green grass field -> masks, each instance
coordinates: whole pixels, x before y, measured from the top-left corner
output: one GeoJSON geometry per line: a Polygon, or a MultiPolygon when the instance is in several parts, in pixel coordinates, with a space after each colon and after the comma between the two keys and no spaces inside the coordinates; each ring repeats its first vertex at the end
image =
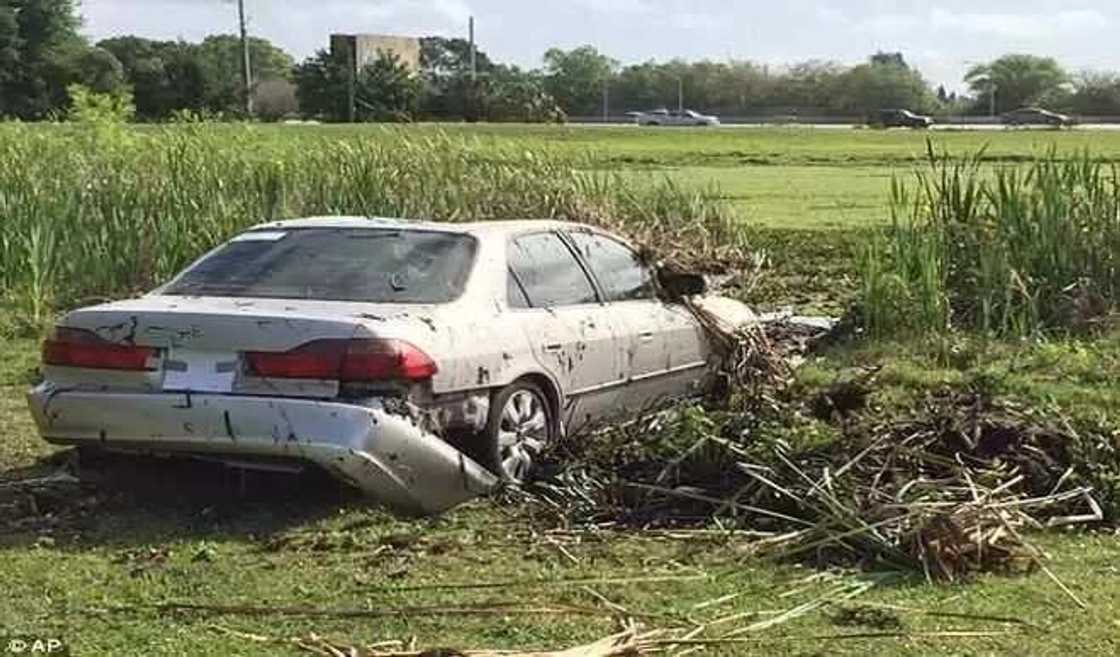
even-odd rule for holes
{"type": "Polygon", "coordinates": [[[759,225],[786,228],[826,228],[873,225],[887,220],[886,189],[892,175],[908,176],[910,168],[925,162],[928,138],[939,148],[958,156],[983,151],[991,165],[1010,164],[1053,150],[1060,156],[1087,150],[1104,161],[1120,161],[1120,132],[1029,130],[999,131],[888,131],[861,129],[809,129],[787,128],[655,129],[628,127],[490,126],[451,125],[399,128],[276,126],[273,134],[292,132],[303,138],[370,137],[402,130],[411,134],[439,131],[499,144],[512,141],[527,148],[542,146],[573,152],[591,151],[601,166],[640,177],[665,175],[682,184],[702,186],[713,184],[742,211],[746,219],[759,225]]]}
{"type": "MultiPolygon", "coordinates": [[[[703,654],[780,655],[1120,655],[1120,540],[1112,531],[1040,533],[1032,538],[1048,553],[1051,572],[1088,605],[1083,611],[1042,571],[1013,576],[989,575],[957,585],[930,585],[917,578],[819,570],[752,557],[751,540],[715,531],[706,537],[634,532],[554,532],[496,501],[478,500],[435,520],[403,520],[321,482],[297,488],[267,477],[250,479],[244,497],[234,482],[217,477],[211,490],[180,484],[178,466],[151,464],[139,483],[95,494],[86,502],[40,500],[31,514],[15,499],[20,523],[0,523],[0,633],[63,638],[75,655],[214,655],[307,654],[287,639],[315,634],[358,646],[396,639],[423,648],[561,649],[617,631],[614,617],[630,614],[654,629],[720,619],[701,633],[706,638],[766,620],[782,621],[742,633],[743,642],[708,648],[703,654]],[[174,608],[183,604],[270,608],[258,613],[174,608]],[[837,589],[874,584],[847,601],[837,601],[837,589]],[[294,607],[322,612],[317,616],[278,611],[294,607]]],[[[667,176],[682,186],[703,186],[731,201],[771,260],[766,275],[749,299],[765,306],[790,305],[839,313],[852,299],[854,252],[871,227],[885,223],[890,176],[906,176],[924,158],[926,135],[894,131],[763,129],[679,130],[502,126],[418,126],[405,128],[276,126],[256,129],[253,138],[263,152],[285,140],[377,139],[399,130],[421,134],[444,130],[498,143],[592,152],[591,164],[637,178],[667,176]]],[[[1019,344],[967,342],[947,346],[925,341],[838,346],[800,370],[798,385],[807,395],[857,366],[883,366],[872,405],[905,407],[923,392],[962,385],[980,375],[1009,399],[1055,404],[1071,412],[1120,417],[1120,335],[1098,340],[1019,344]]],[[[54,450],[36,437],[21,396],[35,376],[37,340],[29,337],[0,341],[0,481],[51,470],[54,450]]],[[[961,155],[984,147],[992,166],[1015,162],[1031,152],[1071,153],[1086,148],[1106,160],[1120,160],[1120,132],[1016,132],[930,134],[937,144],[961,155]]]]}

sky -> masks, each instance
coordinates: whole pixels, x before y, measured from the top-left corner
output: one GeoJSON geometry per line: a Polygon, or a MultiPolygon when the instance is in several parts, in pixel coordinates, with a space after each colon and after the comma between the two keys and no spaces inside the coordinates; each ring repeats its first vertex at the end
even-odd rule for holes
{"type": "MultiPolygon", "coordinates": [[[[550,47],[573,48],[587,43],[623,63],[673,59],[749,60],[776,66],[808,60],[826,60],[846,64],[858,63],[877,50],[899,51],[934,84],[960,91],[964,71],[972,64],[990,60],[1009,51],[1054,56],[1070,71],[1120,69],[1120,48],[1115,47],[1120,18],[1120,3],[1115,0],[933,0],[783,0],[245,0],[252,34],[272,40],[299,60],[326,46],[331,32],[466,36],[469,16],[475,16],[478,45],[495,60],[531,67],[539,66],[542,53],[550,47]]],[[[85,34],[95,39],[128,33],[150,38],[198,40],[208,34],[237,30],[236,0],[81,0],[85,34]]]]}

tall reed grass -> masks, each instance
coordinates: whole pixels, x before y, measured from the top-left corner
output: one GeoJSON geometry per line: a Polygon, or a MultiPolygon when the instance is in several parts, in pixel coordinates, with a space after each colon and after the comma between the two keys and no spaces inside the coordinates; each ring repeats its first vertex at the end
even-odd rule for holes
{"type": "Polygon", "coordinates": [[[348,214],[459,221],[513,218],[563,218],[620,228],[662,249],[672,249],[702,263],[744,243],[743,228],[724,204],[702,190],[684,189],[662,179],[641,180],[596,170],[589,155],[523,149],[475,139],[412,135],[391,129],[362,138],[299,134],[288,138],[249,127],[178,125],[143,131],[109,125],[7,126],[0,124],[0,306],[9,324],[35,330],[60,309],[96,300],[131,294],[170,276],[198,255],[246,226],[273,219],[324,214],[348,214]]]}
{"type": "Polygon", "coordinates": [[[891,188],[891,225],[865,247],[857,265],[861,281],[859,305],[865,327],[877,335],[966,329],[1003,337],[1023,337],[1045,332],[1086,330],[1094,325],[1120,302],[1120,195],[1116,167],[1094,160],[1087,152],[1061,160],[1051,151],[1020,165],[984,168],[982,152],[960,159],[950,158],[929,146],[927,162],[910,185],[894,179],[891,188]]]}

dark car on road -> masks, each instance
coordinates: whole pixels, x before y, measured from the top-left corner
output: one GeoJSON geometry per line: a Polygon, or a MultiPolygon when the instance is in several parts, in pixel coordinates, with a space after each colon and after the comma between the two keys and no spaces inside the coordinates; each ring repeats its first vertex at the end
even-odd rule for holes
{"type": "Polygon", "coordinates": [[[1011,126],[1043,125],[1055,127],[1068,127],[1075,124],[1075,120],[1070,116],[1035,107],[1024,107],[1003,114],[1001,118],[1004,125],[1011,126]]]}
{"type": "Polygon", "coordinates": [[[928,128],[933,125],[933,121],[931,117],[917,114],[905,109],[883,109],[873,116],[869,123],[873,126],[885,128],[898,127],[904,127],[918,129],[923,129],[928,128]]]}

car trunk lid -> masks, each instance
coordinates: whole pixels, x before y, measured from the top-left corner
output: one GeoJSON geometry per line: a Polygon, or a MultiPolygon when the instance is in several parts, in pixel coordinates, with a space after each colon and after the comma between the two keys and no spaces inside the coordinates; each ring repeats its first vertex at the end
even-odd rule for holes
{"type": "Polygon", "coordinates": [[[280,379],[255,376],[245,365],[247,352],[286,352],[318,340],[348,341],[420,334],[426,314],[416,306],[296,301],[269,299],[153,296],[77,310],[65,316],[59,326],[87,331],[110,344],[156,348],[158,364],[144,371],[122,371],[48,366],[47,377],[60,385],[95,386],[112,389],[140,388],[149,390],[218,393],[246,393],[288,396],[337,397],[339,381],[324,379],[280,379]]]}

